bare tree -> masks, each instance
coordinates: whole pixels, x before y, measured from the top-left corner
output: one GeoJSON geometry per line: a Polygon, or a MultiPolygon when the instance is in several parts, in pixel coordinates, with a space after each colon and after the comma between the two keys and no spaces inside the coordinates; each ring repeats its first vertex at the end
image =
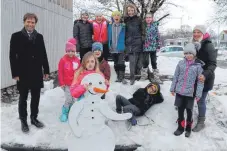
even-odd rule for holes
{"type": "Polygon", "coordinates": [[[214,19],[214,21],[222,24],[227,24],[227,0],[214,0],[214,1],[216,4],[217,5],[216,12],[214,19]]]}

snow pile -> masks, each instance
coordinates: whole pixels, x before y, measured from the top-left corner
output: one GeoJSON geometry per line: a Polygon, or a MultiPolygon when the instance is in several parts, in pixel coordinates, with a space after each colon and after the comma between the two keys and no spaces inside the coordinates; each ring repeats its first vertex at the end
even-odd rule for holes
{"type": "MultiPolygon", "coordinates": [[[[170,95],[169,89],[170,87],[171,81],[165,81],[163,85],[161,85],[161,90],[164,96],[165,100],[163,103],[155,105],[146,113],[147,118],[145,116],[138,118],[139,125],[145,125],[132,127],[129,131],[126,122],[121,122],[109,121],[108,123],[113,130],[116,136],[117,144],[139,144],[143,146],[137,149],[138,151],[153,150],[172,150],[176,151],[181,150],[200,150],[225,150],[227,147],[227,112],[227,95],[225,95],[227,82],[227,69],[217,68],[216,72],[215,89],[209,94],[208,99],[206,129],[198,133],[192,133],[191,138],[186,138],[182,135],[178,137],[174,136],[173,133],[177,127],[176,121],[177,119],[177,112],[174,107],[174,97],[170,95]]],[[[64,102],[64,94],[61,88],[58,87],[54,89],[49,89],[45,91],[40,100],[40,110],[39,119],[45,123],[46,127],[43,129],[39,130],[29,124],[30,128],[30,134],[23,134],[20,129],[20,122],[18,118],[17,104],[5,104],[1,106],[2,122],[2,143],[20,143],[29,146],[43,146],[53,148],[67,148],[67,141],[72,136],[69,128],[68,123],[62,123],[58,120],[61,112],[61,108],[64,102]]],[[[130,98],[133,93],[138,88],[146,86],[149,82],[147,81],[138,81],[132,86],[113,82],[116,77],[113,67],[113,63],[111,62],[111,68],[112,72],[110,92],[107,93],[106,100],[113,109],[115,109],[115,99],[118,94],[125,96],[126,98],[130,98]]],[[[180,58],[169,58],[160,56],[158,59],[158,64],[161,74],[172,75],[180,58]]],[[[195,107],[194,114],[195,120],[197,115],[197,107],[195,107]]]]}

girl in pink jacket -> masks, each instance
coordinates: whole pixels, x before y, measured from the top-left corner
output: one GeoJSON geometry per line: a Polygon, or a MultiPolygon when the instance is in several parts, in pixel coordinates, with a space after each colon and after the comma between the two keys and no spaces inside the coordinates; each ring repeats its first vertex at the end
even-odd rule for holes
{"type": "Polygon", "coordinates": [[[66,52],[66,53],[61,59],[58,65],[58,74],[59,84],[63,89],[65,93],[65,97],[66,99],[64,104],[62,107],[62,113],[60,117],[61,122],[66,122],[68,118],[69,109],[73,103],[73,98],[70,93],[70,87],[73,80],[74,72],[79,69],[80,65],[80,60],[75,56],[76,48],[76,40],[73,38],[67,41],[65,50],[66,52]]]}
{"type": "Polygon", "coordinates": [[[74,79],[72,83],[71,88],[70,87],[71,94],[74,98],[78,98],[82,97],[84,93],[88,90],[89,84],[89,83],[82,85],[81,82],[84,77],[88,74],[93,73],[99,73],[103,75],[99,69],[99,63],[97,59],[94,55],[93,52],[89,52],[85,54],[82,60],[81,66],[75,74],[74,79]]]}

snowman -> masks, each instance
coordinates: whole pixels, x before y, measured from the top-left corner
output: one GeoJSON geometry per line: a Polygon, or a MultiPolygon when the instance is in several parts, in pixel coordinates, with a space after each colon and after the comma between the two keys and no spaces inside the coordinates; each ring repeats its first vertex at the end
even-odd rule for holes
{"type": "Polygon", "coordinates": [[[102,95],[107,92],[107,87],[103,75],[96,73],[91,73],[83,77],[81,85],[85,84],[89,84],[89,88],[85,93],[83,99],[74,103],[70,110],[68,119],[69,121],[69,125],[72,131],[74,137],[69,141],[68,151],[114,151],[115,147],[115,137],[112,131],[105,123],[107,119],[116,120],[126,120],[132,117],[131,113],[118,114],[111,109],[108,105],[108,103],[101,99],[102,95]]]}

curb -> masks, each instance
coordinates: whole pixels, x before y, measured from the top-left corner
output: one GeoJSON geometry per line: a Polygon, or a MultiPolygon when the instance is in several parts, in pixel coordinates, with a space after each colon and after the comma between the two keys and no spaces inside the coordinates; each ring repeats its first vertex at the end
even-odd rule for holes
{"type": "MultiPolygon", "coordinates": [[[[9,151],[68,151],[68,149],[59,149],[39,147],[32,147],[26,146],[23,144],[1,144],[1,148],[6,150],[9,151]]],[[[134,151],[139,147],[141,146],[139,145],[134,145],[126,146],[116,145],[115,150],[113,151],[134,151]]]]}

